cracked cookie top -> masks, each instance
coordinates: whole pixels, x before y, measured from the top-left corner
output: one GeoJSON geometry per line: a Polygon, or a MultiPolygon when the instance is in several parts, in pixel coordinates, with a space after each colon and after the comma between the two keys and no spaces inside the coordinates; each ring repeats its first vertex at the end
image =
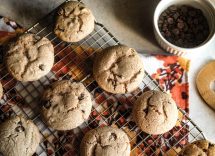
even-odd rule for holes
{"type": "Polygon", "coordinates": [[[57,36],[62,40],[68,42],[77,42],[81,40],[91,33],[93,31],[94,27],[94,17],[90,9],[86,7],[83,3],[75,1],[71,1],[69,2],[68,2],[59,9],[58,12],[57,18],[54,31],[57,36]]]}
{"type": "Polygon", "coordinates": [[[74,82],[75,83],[72,83],[68,80],[64,80],[62,81],[58,81],[52,84],[49,88],[45,90],[42,96],[42,113],[45,120],[49,126],[57,130],[69,130],[77,127],[83,123],[89,116],[91,111],[92,105],[91,97],[90,94],[84,86],[83,84],[74,82]]]}
{"type": "Polygon", "coordinates": [[[93,129],[86,133],[81,143],[81,156],[125,156],[129,156],[130,154],[130,146],[129,139],[125,132],[117,128],[107,127],[103,127],[101,128],[93,129]]]}
{"type": "Polygon", "coordinates": [[[119,45],[115,46],[109,47],[98,53],[94,61],[93,70],[93,72],[95,79],[101,88],[102,88],[108,92],[113,93],[127,93],[133,91],[138,87],[142,80],[144,76],[144,70],[142,61],[140,57],[137,52],[133,49],[123,45],[119,45]]]}
{"type": "Polygon", "coordinates": [[[27,81],[35,81],[46,75],[51,69],[53,65],[54,61],[54,49],[52,43],[46,38],[42,38],[33,34],[25,34],[21,36],[17,39],[17,40],[9,45],[9,48],[6,55],[6,61],[7,67],[12,76],[16,79],[20,81],[26,82],[27,81]]]}
{"type": "Polygon", "coordinates": [[[214,156],[215,154],[215,144],[212,143],[206,140],[198,140],[200,141],[196,141],[188,145],[183,149],[182,150],[179,154],[179,156],[214,156]]]}
{"type": "Polygon", "coordinates": [[[133,107],[133,119],[136,123],[142,130],[143,131],[149,134],[162,134],[172,129],[175,125],[177,121],[178,115],[178,111],[177,106],[175,102],[171,97],[171,96],[165,93],[158,91],[148,91],[144,93],[136,100],[136,101],[133,107]]]}
{"type": "Polygon", "coordinates": [[[0,125],[0,153],[4,155],[5,156],[31,156],[36,152],[36,148],[37,148],[40,142],[41,137],[38,129],[35,124],[31,121],[18,116],[8,120],[0,125]]]}

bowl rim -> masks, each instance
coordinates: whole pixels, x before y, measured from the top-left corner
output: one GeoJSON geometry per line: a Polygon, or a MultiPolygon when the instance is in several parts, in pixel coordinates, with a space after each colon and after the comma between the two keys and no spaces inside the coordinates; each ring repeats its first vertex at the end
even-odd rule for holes
{"type": "MultiPolygon", "coordinates": [[[[155,16],[157,15],[159,10],[158,10],[162,4],[163,3],[165,2],[162,2],[166,0],[161,0],[156,7],[155,12],[154,10],[153,21],[153,25],[155,30],[157,34],[162,40],[166,44],[173,48],[174,49],[181,51],[191,51],[199,49],[207,45],[214,40],[215,40],[215,30],[214,33],[213,32],[209,33],[209,35],[207,39],[199,45],[195,47],[189,48],[180,47],[171,43],[163,37],[158,27],[158,20],[160,16],[161,15],[155,16]],[[212,33],[213,33],[212,35],[211,33],[212,33]]],[[[211,1],[207,1],[212,7],[214,10],[215,12],[215,7],[212,3],[211,1]]],[[[168,4],[167,7],[171,6],[172,5],[174,4],[168,4]]],[[[194,1],[196,0],[191,0],[194,1]]],[[[171,0],[173,1],[175,0],[171,0]]]]}

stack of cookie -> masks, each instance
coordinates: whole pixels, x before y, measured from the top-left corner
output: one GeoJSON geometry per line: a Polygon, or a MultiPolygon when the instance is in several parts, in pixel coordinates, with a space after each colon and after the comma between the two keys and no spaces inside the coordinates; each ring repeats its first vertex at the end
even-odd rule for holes
{"type": "MultiPolygon", "coordinates": [[[[55,130],[64,131],[70,130],[76,128],[86,121],[90,115],[93,104],[90,93],[81,82],[72,82],[69,80],[63,80],[52,83],[43,93],[41,99],[42,104],[41,113],[46,124],[55,130]]],[[[117,94],[125,94],[136,90],[141,83],[144,76],[144,67],[140,57],[135,50],[124,45],[117,45],[105,49],[98,53],[94,61],[93,70],[93,75],[99,86],[104,90],[110,93],[117,94]]],[[[6,63],[9,73],[17,80],[23,82],[35,81],[46,75],[50,71],[54,64],[54,47],[48,39],[44,37],[42,38],[34,34],[26,33],[19,37],[9,45],[6,56],[6,63]]],[[[133,108],[133,119],[141,130],[149,134],[162,134],[170,130],[175,126],[178,116],[178,110],[176,104],[169,94],[158,91],[149,91],[142,94],[136,101],[133,108]]],[[[8,120],[0,125],[0,153],[6,156],[32,156],[40,142],[40,133],[38,128],[32,121],[24,119],[23,117],[18,116],[8,120]]],[[[84,4],[74,1],[69,1],[59,9],[54,30],[55,34],[62,40],[68,42],[78,42],[90,34],[94,28],[94,17],[91,11],[84,4]]],[[[130,143],[129,138],[123,130],[107,126],[94,129],[86,133],[81,143],[81,155],[84,156],[130,156],[130,143]]],[[[184,149],[180,154],[189,153],[188,147],[195,148],[202,152],[214,152],[214,145],[206,142],[201,143],[194,143],[184,149]]],[[[2,86],[0,84],[0,98],[3,93],[2,86]]]]}

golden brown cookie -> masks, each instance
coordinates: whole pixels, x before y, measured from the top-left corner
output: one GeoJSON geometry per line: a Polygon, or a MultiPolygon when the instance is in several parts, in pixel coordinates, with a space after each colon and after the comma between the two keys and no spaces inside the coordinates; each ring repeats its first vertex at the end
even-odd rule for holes
{"type": "Polygon", "coordinates": [[[210,141],[204,140],[198,140],[200,141],[196,141],[188,145],[183,149],[182,150],[179,154],[179,156],[215,156],[215,144],[208,142],[210,141]]]}
{"type": "Polygon", "coordinates": [[[132,115],[133,115],[133,119],[140,128],[145,132],[149,134],[162,134],[172,129],[176,124],[176,123],[178,116],[178,110],[175,102],[171,97],[170,95],[159,91],[148,91],[144,93],[143,93],[137,100],[134,105],[132,115]]]}
{"type": "Polygon", "coordinates": [[[35,153],[37,148],[39,145],[41,137],[39,131],[39,130],[35,124],[30,120],[26,120],[25,118],[18,116],[10,119],[6,121],[0,125],[0,153],[4,155],[5,156],[31,156],[35,153]]]}
{"type": "Polygon", "coordinates": [[[199,92],[202,97],[208,105],[214,109],[215,109],[215,90],[212,90],[211,85],[211,84],[215,82],[215,61],[211,61],[211,62],[204,66],[200,71],[197,76],[196,80],[196,84],[199,92]]]}
{"type": "Polygon", "coordinates": [[[83,123],[89,116],[91,111],[92,105],[91,97],[90,94],[82,83],[71,82],[68,80],[61,80],[63,81],[58,81],[53,83],[49,88],[44,91],[42,98],[43,103],[42,112],[44,118],[47,124],[51,127],[57,130],[69,130],[77,127],[83,123]]]}
{"type": "Polygon", "coordinates": [[[46,75],[51,69],[54,63],[54,48],[51,42],[51,41],[44,37],[41,38],[41,37],[34,34],[26,33],[18,37],[16,41],[11,43],[9,46],[6,56],[6,63],[8,70],[13,77],[18,80],[24,82],[31,81],[35,81],[46,75]]]}
{"type": "Polygon", "coordinates": [[[101,127],[99,128],[90,130],[90,131],[86,133],[81,143],[81,156],[129,156],[130,154],[130,146],[129,139],[125,132],[120,129],[116,128],[108,127],[101,127]]]}
{"type": "Polygon", "coordinates": [[[86,7],[83,3],[75,1],[71,1],[66,3],[59,9],[55,27],[54,31],[57,36],[62,40],[68,42],[77,42],[81,40],[91,33],[93,31],[94,27],[94,17],[90,9],[86,7]]]}
{"type": "Polygon", "coordinates": [[[120,94],[134,91],[139,85],[141,82],[144,76],[144,72],[143,63],[140,57],[136,51],[132,48],[130,48],[124,45],[119,45],[115,46],[109,47],[98,53],[95,60],[94,61],[93,70],[93,74],[95,79],[101,88],[102,88],[108,92],[117,94],[118,93],[120,94]]]}

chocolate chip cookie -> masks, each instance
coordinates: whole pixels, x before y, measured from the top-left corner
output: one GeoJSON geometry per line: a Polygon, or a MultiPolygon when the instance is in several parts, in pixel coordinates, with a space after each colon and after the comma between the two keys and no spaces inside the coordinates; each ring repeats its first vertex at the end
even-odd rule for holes
{"type": "Polygon", "coordinates": [[[206,140],[198,140],[200,141],[196,141],[188,145],[183,149],[182,150],[179,154],[179,156],[214,156],[215,154],[215,144],[212,143],[206,140]]]}
{"type": "Polygon", "coordinates": [[[44,91],[42,98],[42,113],[44,118],[48,125],[49,126],[57,130],[69,130],[77,127],[83,123],[89,116],[91,111],[92,105],[91,97],[90,94],[84,86],[83,84],[74,82],[72,83],[68,80],[62,80],[64,81],[59,81],[52,84],[49,88],[44,91]]]}
{"type": "Polygon", "coordinates": [[[38,129],[35,124],[31,121],[18,116],[8,120],[0,125],[0,153],[1,153],[5,156],[31,156],[36,152],[36,148],[37,148],[40,142],[41,137],[38,129]]]}
{"type": "Polygon", "coordinates": [[[107,127],[103,127],[101,128],[93,129],[86,133],[81,143],[81,156],[129,156],[130,154],[130,145],[128,136],[121,130],[117,128],[107,127]]]}
{"type": "Polygon", "coordinates": [[[143,131],[149,134],[162,134],[170,130],[175,126],[178,116],[178,110],[175,102],[171,97],[171,96],[165,93],[158,91],[148,91],[144,93],[136,100],[136,101],[133,108],[133,119],[136,123],[142,130],[143,131]]]}
{"type": "Polygon", "coordinates": [[[94,17],[90,9],[86,7],[83,3],[75,1],[72,1],[68,2],[64,5],[58,10],[58,14],[54,31],[57,36],[62,40],[68,42],[77,42],[81,40],[91,33],[94,29],[94,17]]]}
{"type": "Polygon", "coordinates": [[[141,82],[144,76],[144,72],[143,63],[140,57],[136,51],[135,50],[124,45],[119,45],[115,46],[109,47],[98,53],[95,59],[93,67],[93,72],[95,79],[101,88],[102,88],[108,92],[113,93],[127,93],[135,90],[141,82]]]}
{"type": "Polygon", "coordinates": [[[52,44],[48,39],[44,37],[42,38],[33,34],[25,34],[21,36],[17,38],[17,40],[9,45],[9,48],[6,55],[6,64],[9,71],[14,78],[20,81],[26,82],[27,81],[34,81],[39,79],[47,74],[51,69],[53,65],[54,61],[54,49],[52,44]]]}

